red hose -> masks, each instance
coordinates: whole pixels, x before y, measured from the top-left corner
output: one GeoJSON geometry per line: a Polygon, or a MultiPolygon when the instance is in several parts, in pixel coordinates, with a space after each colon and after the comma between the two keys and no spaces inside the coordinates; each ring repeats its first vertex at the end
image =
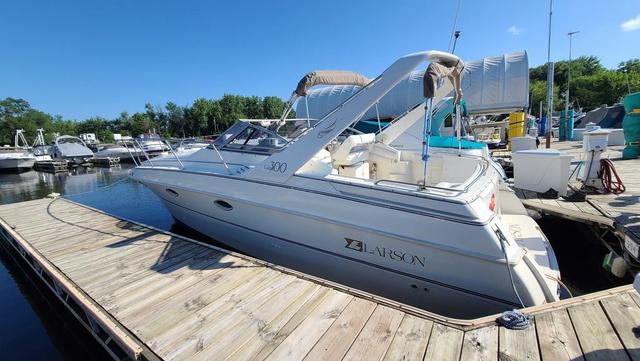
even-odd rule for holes
{"type": "Polygon", "coordinates": [[[600,170],[599,175],[602,181],[604,189],[607,193],[620,194],[626,191],[626,188],[621,179],[617,173],[613,164],[609,159],[600,159],[600,170]],[[615,176],[615,181],[613,180],[612,175],[615,176]]]}

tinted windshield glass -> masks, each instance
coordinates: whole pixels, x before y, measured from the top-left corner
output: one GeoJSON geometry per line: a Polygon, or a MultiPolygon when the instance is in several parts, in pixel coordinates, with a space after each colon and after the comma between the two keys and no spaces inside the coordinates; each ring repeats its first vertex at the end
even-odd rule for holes
{"type": "Polygon", "coordinates": [[[225,150],[243,151],[255,153],[265,153],[270,154],[276,152],[287,143],[286,139],[262,127],[247,123],[237,123],[230,128],[216,140],[215,145],[225,150]]]}

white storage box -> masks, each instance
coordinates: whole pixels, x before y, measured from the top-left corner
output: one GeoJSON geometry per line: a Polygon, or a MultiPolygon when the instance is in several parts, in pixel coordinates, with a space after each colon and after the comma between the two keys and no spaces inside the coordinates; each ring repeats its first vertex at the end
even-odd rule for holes
{"type": "Polygon", "coordinates": [[[536,143],[536,138],[528,136],[523,136],[525,137],[515,137],[511,139],[511,151],[514,152],[526,150],[532,150],[537,148],[536,143]]]}
{"type": "Polygon", "coordinates": [[[529,150],[512,153],[512,157],[514,170],[514,187],[539,192],[547,192],[550,188],[557,191],[560,196],[566,196],[572,156],[554,149],[543,149],[539,150],[529,150]]]}
{"type": "Polygon", "coordinates": [[[606,129],[610,132],[608,138],[608,145],[611,146],[618,146],[625,145],[625,142],[624,133],[623,129],[606,129]]]}

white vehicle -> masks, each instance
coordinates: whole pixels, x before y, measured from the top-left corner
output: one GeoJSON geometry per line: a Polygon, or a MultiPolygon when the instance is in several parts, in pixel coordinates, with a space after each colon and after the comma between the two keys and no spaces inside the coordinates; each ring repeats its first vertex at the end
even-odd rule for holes
{"type": "MultiPolygon", "coordinates": [[[[518,210],[522,205],[508,198],[503,213],[499,174],[484,157],[462,154],[430,154],[427,150],[399,150],[376,140],[375,134],[355,134],[338,141],[340,135],[391,89],[421,63],[430,62],[429,69],[446,69],[447,74],[459,74],[464,63],[454,55],[437,51],[426,51],[401,57],[373,81],[344,73],[311,73],[301,81],[289,104],[314,84],[361,82],[363,88],[318,121],[295,129],[286,137],[274,130],[247,122],[237,122],[211,145],[185,157],[149,161],[132,170],[131,177],[145,185],[160,197],[175,218],[190,227],[249,255],[435,312],[460,317],[475,317],[518,307],[535,305],[558,300],[560,276],[554,254],[545,237],[532,219],[518,210]]],[[[430,87],[424,90],[428,105],[437,104],[442,96],[435,89],[439,77],[428,71],[430,87]]],[[[459,76],[449,78],[459,85],[459,76]]]]}
{"type": "Polygon", "coordinates": [[[0,170],[5,171],[21,171],[31,169],[34,165],[36,158],[24,137],[22,129],[17,129],[14,140],[15,148],[4,149],[0,148],[0,170]]]}

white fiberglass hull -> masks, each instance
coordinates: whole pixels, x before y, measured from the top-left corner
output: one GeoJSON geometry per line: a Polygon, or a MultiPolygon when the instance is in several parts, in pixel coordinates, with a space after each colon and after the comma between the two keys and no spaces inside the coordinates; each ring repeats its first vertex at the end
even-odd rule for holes
{"type": "MultiPolygon", "coordinates": [[[[174,217],[184,224],[233,248],[258,258],[441,314],[464,318],[476,317],[519,307],[503,257],[491,257],[475,244],[482,244],[482,237],[491,237],[493,224],[472,224],[449,219],[445,216],[427,215],[420,212],[405,212],[347,197],[342,198],[292,187],[284,187],[255,182],[241,182],[223,177],[189,174],[189,187],[183,187],[185,176],[182,172],[151,169],[136,169],[131,177],[143,183],[161,197],[174,217]]],[[[510,261],[522,297],[527,305],[545,302],[524,286],[537,282],[522,257],[510,261]]]]}
{"type": "Polygon", "coordinates": [[[143,159],[144,156],[140,150],[136,149],[131,149],[127,150],[127,149],[123,147],[121,148],[115,148],[99,150],[95,154],[96,157],[101,157],[119,158],[121,162],[132,161],[132,156],[135,157],[137,156],[143,159]]]}
{"type": "Polygon", "coordinates": [[[25,170],[33,168],[35,161],[35,157],[26,157],[20,158],[4,158],[0,159],[0,170],[25,170]]]}

